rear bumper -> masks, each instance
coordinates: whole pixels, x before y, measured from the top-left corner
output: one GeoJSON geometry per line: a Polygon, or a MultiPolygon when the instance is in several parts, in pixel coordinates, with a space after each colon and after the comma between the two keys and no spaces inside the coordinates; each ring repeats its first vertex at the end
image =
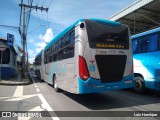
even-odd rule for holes
{"type": "Polygon", "coordinates": [[[79,94],[91,93],[98,92],[106,91],[111,90],[115,90],[127,88],[132,88],[134,86],[133,77],[134,76],[130,75],[125,77],[119,82],[103,83],[102,84],[101,80],[98,80],[94,78],[89,78],[85,81],[80,78],[78,78],[79,94]]]}

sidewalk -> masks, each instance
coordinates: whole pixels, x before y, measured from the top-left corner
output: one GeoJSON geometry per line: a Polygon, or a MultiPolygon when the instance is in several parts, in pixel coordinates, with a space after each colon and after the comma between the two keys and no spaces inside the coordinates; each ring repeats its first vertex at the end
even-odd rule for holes
{"type": "Polygon", "coordinates": [[[26,79],[22,79],[20,72],[19,74],[15,76],[15,77],[8,80],[0,80],[0,85],[27,85],[32,83],[32,80],[31,80],[29,75],[26,79]]]}

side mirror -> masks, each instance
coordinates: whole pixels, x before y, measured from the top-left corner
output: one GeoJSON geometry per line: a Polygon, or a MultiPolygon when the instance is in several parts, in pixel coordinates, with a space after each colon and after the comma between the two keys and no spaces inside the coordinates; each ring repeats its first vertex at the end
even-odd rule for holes
{"type": "Polygon", "coordinates": [[[80,28],[84,28],[85,24],[84,26],[84,23],[81,23],[80,26],[80,28]]]}

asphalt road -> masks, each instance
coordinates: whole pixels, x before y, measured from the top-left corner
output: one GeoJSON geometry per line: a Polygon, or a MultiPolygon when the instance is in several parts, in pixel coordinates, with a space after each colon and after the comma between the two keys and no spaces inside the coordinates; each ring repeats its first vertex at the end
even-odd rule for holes
{"type": "MultiPolygon", "coordinates": [[[[73,120],[84,120],[82,119],[91,120],[95,119],[98,120],[155,120],[160,119],[159,117],[132,117],[143,111],[146,114],[152,113],[153,114],[160,113],[160,95],[156,93],[152,92],[147,93],[144,95],[140,95],[135,93],[131,90],[121,90],[111,91],[100,93],[89,94],[81,95],[77,95],[69,93],[63,91],[59,93],[55,92],[52,86],[44,82],[40,82],[34,75],[33,71],[30,73],[33,75],[34,83],[30,85],[20,86],[10,86],[0,85],[0,111],[52,111],[47,117],[37,118],[36,117],[32,118],[24,118],[27,120],[35,120],[39,119],[46,120],[73,120]],[[111,117],[105,117],[109,115],[111,117]],[[123,115],[125,117],[119,117],[123,115]],[[109,111],[108,113],[105,111],[109,111]]],[[[4,118],[0,117],[0,120],[6,120],[10,119],[21,120],[25,120],[21,117],[9,118],[4,118]]]]}

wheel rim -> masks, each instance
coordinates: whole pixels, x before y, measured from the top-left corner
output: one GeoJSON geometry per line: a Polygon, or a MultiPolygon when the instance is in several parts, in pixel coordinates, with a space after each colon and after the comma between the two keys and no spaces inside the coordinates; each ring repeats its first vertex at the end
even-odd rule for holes
{"type": "Polygon", "coordinates": [[[142,84],[141,86],[141,81],[140,80],[136,80],[135,85],[136,88],[141,88],[142,84]]]}

